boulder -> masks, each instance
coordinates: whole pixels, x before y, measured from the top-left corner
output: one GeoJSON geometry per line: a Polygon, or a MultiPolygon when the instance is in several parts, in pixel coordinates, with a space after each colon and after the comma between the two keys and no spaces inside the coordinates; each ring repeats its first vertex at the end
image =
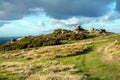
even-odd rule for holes
{"type": "Polygon", "coordinates": [[[90,28],[89,31],[91,33],[92,33],[96,30],[94,28],[90,28]]]}
{"type": "Polygon", "coordinates": [[[61,33],[66,33],[71,31],[65,29],[61,29],[61,33]]]}
{"type": "Polygon", "coordinates": [[[97,34],[106,33],[106,30],[104,29],[96,29],[92,28],[88,30],[90,31],[88,32],[97,34]]]}
{"type": "Polygon", "coordinates": [[[79,25],[75,26],[74,26],[71,31],[76,32],[74,33],[78,33],[85,30],[79,25]]]}
{"type": "Polygon", "coordinates": [[[62,29],[55,29],[55,30],[51,32],[54,34],[58,33],[56,34],[58,34],[70,32],[70,30],[62,29]]]}
{"type": "Polygon", "coordinates": [[[17,41],[16,39],[12,39],[11,38],[10,43],[13,43],[17,41]]]}

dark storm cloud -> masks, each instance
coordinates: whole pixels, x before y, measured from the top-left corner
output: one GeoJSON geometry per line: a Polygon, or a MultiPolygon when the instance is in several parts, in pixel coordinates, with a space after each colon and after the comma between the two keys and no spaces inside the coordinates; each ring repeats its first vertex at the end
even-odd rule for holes
{"type": "Polygon", "coordinates": [[[48,2],[47,4],[49,5],[43,5],[46,4],[46,2],[44,2],[42,6],[44,7],[45,11],[46,13],[47,11],[47,14],[55,18],[68,18],[74,16],[80,16],[95,17],[100,16],[106,13],[109,9],[107,6],[114,0],[57,0],[57,1],[53,3],[52,2],[48,2]]]}
{"type": "Polygon", "coordinates": [[[30,14],[30,11],[28,9],[30,8],[28,7],[32,5],[26,3],[29,1],[29,3],[32,3],[28,0],[23,1],[19,0],[0,0],[0,19],[3,20],[12,20],[19,19],[26,15],[30,14]]]}
{"type": "Polygon", "coordinates": [[[116,8],[119,12],[120,10],[120,0],[116,0],[116,8]]]}
{"type": "MultiPolygon", "coordinates": [[[[25,16],[30,14],[34,14],[36,12],[30,9],[38,8],[42,8],[48,16],[50,16],[57,19],[62,19],[69,18],[75,16],[79,16],[94,17],[101,16],[105,14],[109,9],[107,6],[112,2],[115,0],[21,0],[23,1],[19,0],[0,0],[0,20],[12,20],[19,19],[25,16]]],[[[116,1],[119,2],[120,2],[119,0],[116,1]]]]}

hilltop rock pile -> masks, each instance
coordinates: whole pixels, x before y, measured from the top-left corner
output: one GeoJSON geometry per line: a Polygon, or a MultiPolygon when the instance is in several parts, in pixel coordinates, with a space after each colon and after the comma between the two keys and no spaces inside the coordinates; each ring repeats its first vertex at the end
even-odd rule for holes
{"type": "Polygon", "coordinates": [[[74,26],[71,31],[76,32],[74,33],[78,33],[82,31],[86,31],[79,25],[75,26],[74,26]]]}
{"type": "Polygon", "coordinates": [[[64,29],[56,29],[50,33],[56,34],[60,34],[63,33],[61,34],[66,33],[70,32],[70,30],[64,29]]]}
{"type": "Polygon", "coordinates": [[[73,26],[71,30],[63,29],[57,29],[52,32],[53,33],[59,33],[59,34],[63,33],[61,34],[66,33],[73,32],[77,34],[85,31],[93,34],[105,34],[106,32],[106,30],[104,29],[98,29],[92,28],[88,30],[86,30],[83,28],[81,27],[83,26],[78,25],[77,26],[73,26]]]}
{"type": "Polygon", "coordinates": [[[106,33],[106,30],[104,29],[98,29],[92,28],[88,31],[91,33],[99,34],[106,33]]]}

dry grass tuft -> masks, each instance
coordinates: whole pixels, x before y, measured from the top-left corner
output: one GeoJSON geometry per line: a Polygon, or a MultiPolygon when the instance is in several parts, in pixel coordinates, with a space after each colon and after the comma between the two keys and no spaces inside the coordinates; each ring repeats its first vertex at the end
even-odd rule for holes
{"type": "MultiPolygon", "coordinates": [[[[83,80],[83,76],[73,75],[66,73],[68,74],[63,73],[55,74],[57,73],[52,73],[44,75],[39,75],[41,74],[37,73],[33,75],[32,75],[27,79],[25,80],[83,80]]],[[[84,78],[84,80],[85,80],[85,79],[84,78]]]]}
{"type": "Polygon", "coordinates": [[[37,80],[83,80],[84,77],[84,80],[86,80],[84,76],[82,75],[77,75],[72,73],[74,70],[74,73],[80,70],[76,69],[74,65],[66,65],[59,63],[54,62],[50,62],[50,63],[43,64],[42,67],[42,71],[39,71],[35,73],[30,75],[26,80],[34,80],[32,79],[37,80]]]}
{"type": "Polygon", "coordinates": [[[88,49],[88,45],[91,44],[99,42],[103,42],[107,41],[107,39],[101,40],[103,39],[96,40],[90,39],[88,40],[84,40],[81,42],[74,43],[70,44],[65,44],[53,46],[48,46],[37,48],[30,49],[26,50],[22,50],[18,52],[13,53],[12,51],[12,53],[8,53],[2,54],[1,53],[0,58],[8,58],[6,59],[11,58],[20,58],[20,59],[22,58],[28,60],[40,59],[38,60],[43,59],[51,59],[64,57],[78,55],[76,54],[81,54],[81,52],[82,52],[87,49],[88,49]]]}
{"type": "Polygon", "coordinates": [[[16,53],[1,54],[0,57],[3,58],[17,58],[32,59],[38,59],[36,58],[41,59],[50,59],[64,57],[70,56],[78,54],[82,54],[79,52],[83,52],[86,48],[87,50],[88,46],[84,44],[80,43],[75,43],[71,44],[66,44],[54,46],[49,46],[43,47],[36,49],[29,50],[27,51],[23,51],[16,53]]]}
{"type": "Polygon", "coordinates": [[[15,74],[29,74],[30,73],[30,69],[34,66],[33,65],[27,64],[20,62],[3,62],[0,66],[3,70],[4,68],[4,70],[6,73],[15,74]]]}
{"type": "MultiPolygon", "coordinates": [[[[0,68],[3,69],[2,71],[7,74],[12,74],[16,75],[18,74],[22,74],[21,77],[24,77],[24,80],[84,80],[82,79],[86,80],[87,79],[83,76],[85,75],[79,75],[75,74],[80,70],[78,69],[73,65],[65,65],[56,61],[50,61],[52,62],[42,63],[31,63],[15,62],[4,62],[0,64],[0,68]]],[[[16,80],[21,80],[18,78],[16,78],[16,80]]]]}

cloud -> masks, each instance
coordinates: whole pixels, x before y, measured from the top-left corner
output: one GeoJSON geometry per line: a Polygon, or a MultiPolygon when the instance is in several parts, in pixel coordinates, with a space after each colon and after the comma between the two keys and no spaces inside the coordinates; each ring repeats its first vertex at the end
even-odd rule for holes
{"type": "Polygon", "coordinates": [[[40,19],[37,23],[37,25],[41,27],[45,26],[44,21],[43,23],[40,19]]]}
{"type": "MultiPolygon", "coordinates": [[[[11,22],[7,21],[4,21],[4,22],[8,22],[10,23],[6,23],[0,27],[0,36],[7,36],[5,37],[10,36],[8,37],[13,36],[22,36],[33,35],[37,35],[49,33],[55,29],[60,28],[67,29],[71,29],[71,27],[78,24],[82,25],[85,29],[87,29],[92,26],[93,27],[97,28],[101,27],[99,28],[104,28],[110,31],[119,32],[120,34],[120,27],[119,29],[120,24],[120,20],[116,20],[119,18],[120,18],[120,14],[118,12],[112,11],[114,12],[109,12],[109,13],[101,17],[74,17],[66,19],[60,19],[62,20],[52,18],[44,15],[40,16],[28,16],[23,18],[19,20],[9,21],[11,22]],[[87,27],[84,27],[85,26],[87,27]]],[[[1,22],[3,22],[3,21],[0,21],[1,22]]]]}
{"type": "Polygon", "coordinates": [[[55,18],[60,19],[69,18],[75,16],[82,16],[91,17],[95,17],[103,15],[108,11],[109,11],[109,8],[107,6],[113,1],[111,0],[56,0],[59,1],[54,4],[53,2],[52,6],[50,1],[49,3],[47,4],[51,6],[46,6],[45,7],[45,12],[47,12],[47,14],[55,18]]]}
{"type": "Polygon", "coordinates": [[[116,10],[120,11],[120,0],[116,0],[116,10]]]}
{"type": "Polygon", "coordinates": [[[24,1],[18,0],[0,0],[0,36],[16,36],[35,35],[42,34],[47,32],[47,33],[57,28],[62,28],[69,29],[73,26],[78,24],[82,25],[86,24],[85,25],[89,26],[88,24],[95,26],[99,23],[99,25],[103,25],[103,22],[105,27],[106,28],[112,27],[109,25],[106,25],[112,23],[113,28],[118,28],[115,30],[119,30],[118,27],[120,23],[118,23],[120,20],[118,20],[117,23],[113,21],[118,19],[120,18],[120,0],[22,0],[24,1]],[[105,22],[107,22],[110,21],[110,23],[104,23],[105,22]],[[115,25],[113,24],[115,23],[115,25]]]}
{"type": "Polygon", "coordinates": [[[28,1],[31,2],[28,0],[23,1],[15,0],[0,0],[0,5],[1,3],[0,8],[0,19],[3,20],[17,20],[31,13],[30,12],[29,9],[28,11],[30,4],[29,2],[29,5],[26,5],[28,1]]]}
{"type": "Polygon", "coordinates": [[[104,22],[118,19],[119,17],[120,19],[120,13],[119,13],[115,11],[109,11],[111,12],[107,12],[109,13],[105,15],[100,17],[73,17],[65,20],[65,19],[60,20],[58,19],[52,19],[54,18],[50,19],[51,24],[52,23],[60,26],[70,26],[79,24],[79,25],[91,23],[102,22],[104,22]]]}
{"type": "Polygon", "coordinates": [[[0,36],[3,37],[10,37],[13,36],[11,37],[20,36],[27,36],[32,35],[32,36],[44,34],[50,33],[52,31],[56,28],[54,25],[49,22],[49,19],[51,18],[44,16],[46,15],[41,15],[43,16],[30,16],[23,18],[19,20],[15,20],[10,22],[10,23],[2,25],[2,27],[0,27],[0,36]]]}
{"type": "Polygon", "coordinates": [[[120,19],[115,19],[117,20],[114,20],[102,22],[90,23],[81,25],[85,28],[88,29],[90,29],[92,27],[99,29],[105,29],[110,32],[120,33],[120,26],[119,28],[120,24],[120,19]]]}
{"type": "Polygon", "coordinates": [[[9,24],[11,22],[9,21],[0,21],[0,27],[1,27],[6,24],[9,24]]]}
{"type": "Polygon", "coordinates": [[[79,19],[74,17],[72,18],[70,18],[66,20],[60,20],[54,19],[50,19],[50,23],[51,22],[55,24],[59,24],[66,25],[78,24],[79,23],[79,19]]]}
{"type": "MultiPolygon", "coordinates": [[[[38,12],[41,13],[46,13],[47,15],[52,17],[56,19],[65,19],[70,18],[74,16],[79,16],[92,17],[96,17],[101,16],[108,12],[111,9],[107,6],[115,0],[22,0],[24,1],[16,0],[0,0],[0,19],[3,20],[12,20],[19,19],[25,16],[38,13],[38,12]]],[[[119,2],[118,0],[116,1],[119,2]]]]}

